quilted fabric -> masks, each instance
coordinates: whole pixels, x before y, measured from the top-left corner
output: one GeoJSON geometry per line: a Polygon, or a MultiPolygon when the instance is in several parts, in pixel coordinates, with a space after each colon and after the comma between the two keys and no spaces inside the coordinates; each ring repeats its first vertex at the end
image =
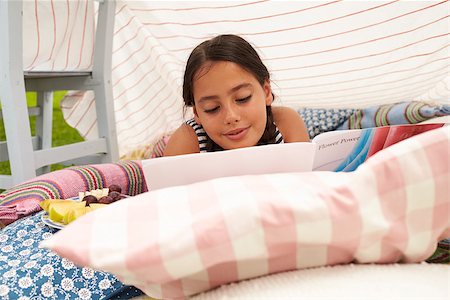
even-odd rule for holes
{"type": "Polygon", "coordinates": [[[306,108],[302,108],[297,110],[304,122],[307,129],[309,135],[311,139],[317,135],[324,132],[335,130],[353,114],[357,110],[353,109],[322,109],[306,108]]]}
{"type": "Polygon", "coordinates": [[[7,190],[0,194],[0,224],[7,225],[20,218],[24,217],[41,210],[39,203],[44,199],[65,199],[78,196],[78,192],[102,188],[107,187],[112,184],[120,185],[124,194],[135,195],[146,191],[147,189],[140,162],[138,161],[125,161],[114,164],[102,164],[72,167],[42,175],[24,183],[7,190]]]}
{"type": "Polygon", "coordinates": [[[381,151],[370,158],[354,172],[314,172],[228,177],[152,191],[113,204],[101,210],[97,210],[74,222],[41,244],[80,265],[108,271],[118,276],[124,283],[136,286],[152,297],[166,299],[189,296],[228,283],[289,270],[354,262],[364,263],[415,262],[426,260],[433,253],[439,240],[450,237],[450,201],[449,197],[450,167],[450,131],[444,127],[415,136],[381,151]]]}

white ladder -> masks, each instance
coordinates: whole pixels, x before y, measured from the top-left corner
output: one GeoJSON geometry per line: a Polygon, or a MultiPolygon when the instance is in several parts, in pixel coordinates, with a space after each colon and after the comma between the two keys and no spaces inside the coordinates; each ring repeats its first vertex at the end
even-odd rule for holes
{"type": "Polygon", "coordinates": [[[22,1],[0,1],[0,38],[2,46],[0,48],[0,101],[2,105],[0,116],[3,120],[6,134],[6,141],[0,142],[0,161],[9,160],[12,175],[0,175],[0,188],[7,188],[49,171],[49,165],[56,163],[71,164],[104,163],[117,161],[119,157],[114,112],[111,77],[111,64],[115,9],[115,1],[106,0],[99,2],[97,25],[95,40],[93,70],[88,72],[23,72],[22,9],[22,1]],[[95,94],[95,105],[99,135],[97,139],[56,147],[51,146],[52,128],[53,90],[92,90],[95,94]],[[37,107],[28,109],[25,91],[37,91],[37,107]],[[36,136],[32,137],[30,128],[29,115],[36,115],[36,136]]]}

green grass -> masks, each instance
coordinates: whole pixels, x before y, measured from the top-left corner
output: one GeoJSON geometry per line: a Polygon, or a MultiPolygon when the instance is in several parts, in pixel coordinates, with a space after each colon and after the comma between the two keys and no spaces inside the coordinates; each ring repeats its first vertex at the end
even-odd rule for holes
{"type": "MultiPolygon", "coordinates": [[[[68,125],[65,121],[63,117],[62,112],[60,108],[60,102],[64,95],[65,95],[65,91],[58,91],[54,93],[53,116],[52,146],[59,146],[73,143],[85,140],[79,135],[78,131],[68,125]]],[[[6,175],[11,174],[10,170],[9,161],[0,162],[0,174],[6,175]]],[[[36,93],[30,92],[27,94],[27,98],[28,106],[36,106],[36,93]]],[[[0,119],[0,141],[6,140],[4,128],[3,121],[4,120],[0,119]]],[[[30,117],[30,123],[32,135],[36,134],[35,133],[35,116],[30,117]]],[[[66,166],[59,164],[55,164],[51,166],[51,171],[65,168],[66,166]]]]}

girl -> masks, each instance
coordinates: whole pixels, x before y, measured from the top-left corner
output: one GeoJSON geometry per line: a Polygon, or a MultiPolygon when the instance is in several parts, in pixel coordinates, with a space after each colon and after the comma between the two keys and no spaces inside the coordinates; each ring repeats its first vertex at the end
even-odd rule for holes
{"type": "Polygon", "coordinates": [[[241,37],[234,35],[220,35],[197,46],[192,52],[187,62],[184,78],[183,89],[184,104],[193,108],[194,118],[181,125],[174,133],[170,139],[164,152],[165,156],[234,149],[253,146],[286,142],[300,142],[309,141],[309,137],[302,119],[295,110],[285,107],[271,107],[274,97],[271,89],[269,72],[252,46],[241,37]]]}

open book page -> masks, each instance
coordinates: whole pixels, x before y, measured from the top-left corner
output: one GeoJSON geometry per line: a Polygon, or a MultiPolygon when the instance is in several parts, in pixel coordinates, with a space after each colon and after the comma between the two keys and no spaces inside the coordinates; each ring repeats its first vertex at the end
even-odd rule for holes
{"type": "Polygon", "coordinates": [[[316,149],[316,145],[312,143],[303,142],[301,143],[292,143],[268,145],[216,152],[191,154],[144,160],[142,162],[144,175],[146,179],[148,189],[151,190],[172,186],[188,184],[220,177],[245,175],[311,171],[313,166],[314,156],[316,149]]]}
{"type": "Polygon", "coordinates": [[[313,171],[353,171],[370,157],[376,153],[394,144],[418,134],[444,126],[446,125],[441,123],[439,124],[420,124],[396,125],[371,128],[350,130],[327,132],[317,136],[312,140],[317,146],[315,160],[313,166],[313,171]]]}
{"type": "Polygon", "coordinates": [[[314,171],[334,171],[350,154],[361,137],[362,132],[361,128],[356,130],[332,131],[320,134],[311,141],[316,144],[316,153],[313,168],[314,171]]]}
{"type": "Polygon", "coordinates": [[[352,171],[377,152],[405,139],[423,132],[444,126],[444,124],[418,124],[414,125],[400,125],[361,129],[326,132],[315,137],[311,143],[304,142],[269,145],[208,153],[200,153],[152,159],[142,161],[143,169],[149,191],[150,190],[179,185],[184,185],[220,177],[259,174],[265,174],[289,172],[320,171],[352,171]]]}

